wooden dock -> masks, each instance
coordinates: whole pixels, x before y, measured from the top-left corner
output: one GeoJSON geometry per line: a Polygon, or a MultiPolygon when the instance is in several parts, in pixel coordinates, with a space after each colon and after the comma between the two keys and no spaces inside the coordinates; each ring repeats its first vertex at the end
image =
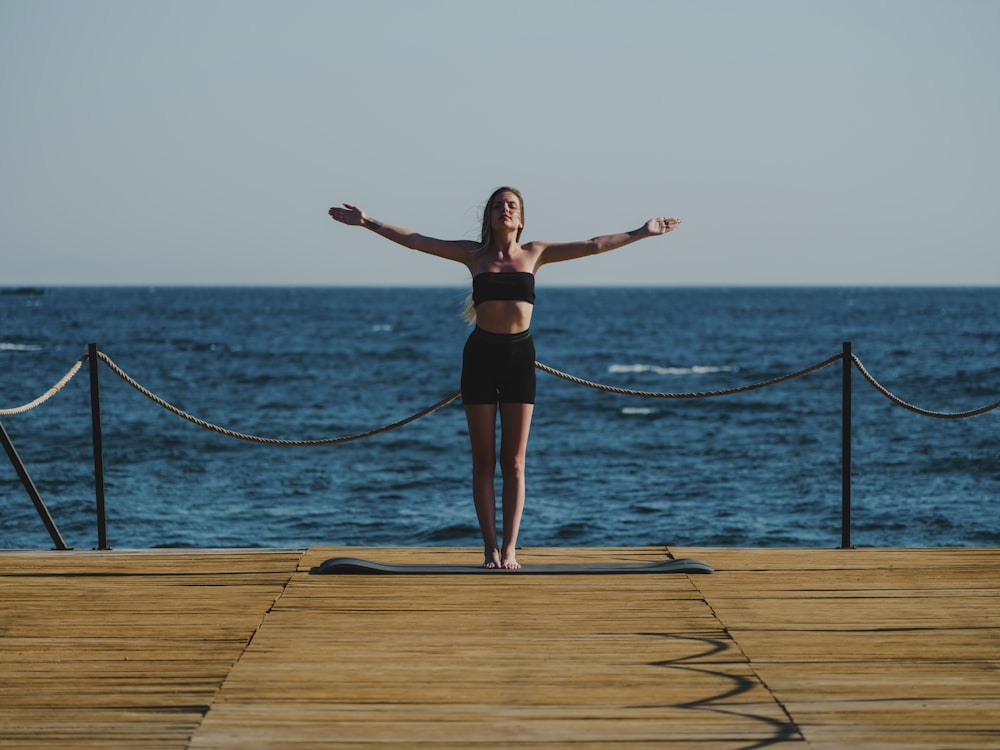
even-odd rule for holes
{"type": "Polygon", "coordinates": [[[467,563],[477,551],[463,548],[314,548],[306,550],[159,550],[92,552],[0,552],[0,748],[184,748],[222,750],[333,748],[712,748],[1000,748],[1000,549],[828,550],[802,549],[525,549],[518,555],[523,563],[654,561],[666,556],[699,558],[716,568],[712,575],[329,576],[309,572],[326,558],[343,555],[395,562],[467,563]]]}

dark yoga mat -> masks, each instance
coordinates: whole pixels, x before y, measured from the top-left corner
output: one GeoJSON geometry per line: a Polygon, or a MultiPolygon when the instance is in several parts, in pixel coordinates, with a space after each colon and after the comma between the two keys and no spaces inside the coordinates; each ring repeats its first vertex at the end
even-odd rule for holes
{"type": "Polygon", "coordinates": [[[518,570],[489,569],[476,565],[448,564],[393,564],[348,557],[338,557],[327,560],[311,571],[317,574],[366,574],[370,575],[403,574],[445,575],[466,574],[490,574],[494,575],[517,574],[586,574],[685,573],[707,574],[713,572],[712,567],[703,561],[692,559],[671,559],[648,563],[570,563],[526,564],[518,570]]]}

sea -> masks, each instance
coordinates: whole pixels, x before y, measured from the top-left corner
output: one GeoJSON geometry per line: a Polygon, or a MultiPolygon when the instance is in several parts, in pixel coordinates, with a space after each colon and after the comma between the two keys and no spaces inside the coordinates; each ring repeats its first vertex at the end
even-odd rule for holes
{"type": "MultiPolygon", "coordinates": [[[[964,419],[924,415],[901,406],[851,367],[849,525],[844,514],[842,361],[767,387],[743,390],[814,366],[842,353],[844,342],[889,395],[920,409],[953,415],[1000,401],[1000,288],[547,288],[540,285],[532,327],[539,362],[576,380],[541,371],[528,449],[526,506],[520,538],[522,547],[611,546],[839,547],[846,538],[856,547],[996,546],[1000,541],[1000,408],[964,419]],[[697,398],[668,398],[668,394],[717,393],[697,398]]],[[[469,444],[460,400],[393,429],[381,430],[438,403],[458,391],[461,354],[469,329],[461,317],[467,290],[456,288],[53,287],[0,289],[0,410],[17,408],[47,392],[86,354],[90,343],[151,394],[199,420],[229,432],[294,441],[373,435],[324,445],[274,445],[235,438],[180,417],[134,387],[102,361],[98,367],[107,545],[113,548],[303,547],[313,545],[476,546],[481,543],[471,498],[469,444]]],[[[68,547],[92,549],[99,543],[89,363],[59,391],[33,410],[0,416],[1,423],[68,547]]],[[[54,543],[11,461],[0,459],[0,548],[51,549],[54,543]]]]}

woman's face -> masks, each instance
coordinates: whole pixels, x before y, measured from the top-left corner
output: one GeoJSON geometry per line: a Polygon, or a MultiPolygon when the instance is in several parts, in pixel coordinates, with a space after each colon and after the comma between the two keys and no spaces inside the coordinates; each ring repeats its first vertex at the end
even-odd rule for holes
{"type": "Polygon", "coordinates": [[[508,191],[503,191],[494,196],[491,205],[491,222],[494,229],[503,228],[516,230],[523,227],[523,223],[520,200],[516,194],[508,191]]]}

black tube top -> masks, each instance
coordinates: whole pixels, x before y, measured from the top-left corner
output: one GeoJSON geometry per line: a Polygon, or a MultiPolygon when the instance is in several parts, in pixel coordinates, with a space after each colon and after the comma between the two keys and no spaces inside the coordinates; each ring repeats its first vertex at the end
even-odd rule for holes
{"type": "Polygon", "coordinates": [[[535,300],[535,279],[533,274],[529,272],[483,272],[473,277],[473,291],[472,298],[475,306],[486,301],[525,301],[533,304],[535,300]]]}

